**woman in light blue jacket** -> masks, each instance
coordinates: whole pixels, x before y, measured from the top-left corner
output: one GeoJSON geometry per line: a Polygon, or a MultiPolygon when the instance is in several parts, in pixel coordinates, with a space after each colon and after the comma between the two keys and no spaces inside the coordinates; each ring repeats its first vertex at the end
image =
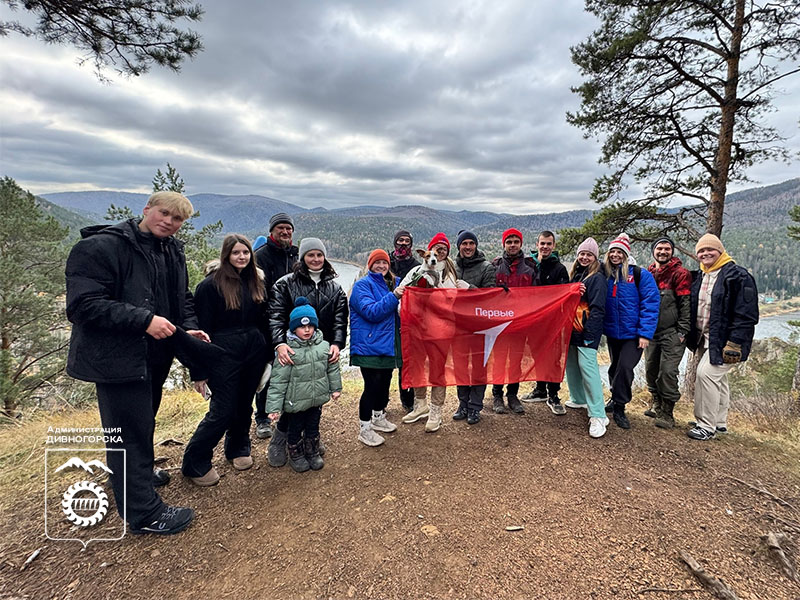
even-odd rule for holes
{"type": "Polygon", "coordinates": [[[625,413],[625,405],[631,400],[634,369],[641,358],[643,351],[654,337],[659,315],[660,293],[651,272],[634,265],[629,265],[630,241],[626,233],[622,233],[610,244],[605,261],[608,290],[605,310],[604,325],[611,361],[608,372],[612,396],[606,407],[606,411],[612,412],[615,423],[623,429],[630,429],[630,423],[625,413]]]}
{"type": "Polygon", "coordinates": [[[389,269],[389,254],[380,248],[370,252],[367,264],[368,273],[354,284],[350,299],[350,326],[351,334],[350,359],[351,365],[359,366],[364,380],[364,389],[359,402],[360,433],[357,439],[369,446],[378,446],[386,440],[376,432],[394,432],[397,426],[387,420],[385,410],[388,403],[392,371],[403,365],[400,357],[398,304],[405,288],[396,286],[396,279],[389,269]]]}

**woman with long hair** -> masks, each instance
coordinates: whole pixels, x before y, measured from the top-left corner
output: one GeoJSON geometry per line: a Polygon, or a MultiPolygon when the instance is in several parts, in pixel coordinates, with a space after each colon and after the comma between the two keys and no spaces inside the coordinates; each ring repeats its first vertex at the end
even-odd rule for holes
{"type": "Polygon", "coordinates": [[[589,418],[589,436],[596,438],[604,436],[609,419],[605,416],[602,386],[597,357],[597,351],[603,331],[603,323],[607,292],[605,277],[599,263],[597,242],[591,236],[581,243],[578,248],[577,257],[570,274],[570,282],[581,284],[581,299],[577,309],[567,357],[566,372],[570,398],[565,404],[566,407],[587,409],[589,418]]]}
{"type": "MultiPolygon", "coordinates": [[[[295,265],[292,272],[279,279],[273,286],[269,302],[269,324],[272,342],[275,347],[276,361],[285,366],[293,364],[292,355],[294,351],[287,342],[287,333],[291,313],[298,297],[305,297],[318,316],[318,329],[329,346],[329,363],[339,361],[339,352],[345,347],[349,312],[347,297],[343,289],[335,279],[338,275],[326,257],[326,247],[319,238],[305,238],[299,244],[299,261],[295,265]]],[[[274,467],[280,467],[287,463],[287,445],[288,419],[282,413],[270,442],[267,453],[269,464],[274,467]]],[[[304,440],[304,446],[309,456],[326,454],[324,446],[318,438],[314,440],[304,440]]]]}
{"type": "Polygon", "coordinates": [[[386,418],[385,410],[389,400],[389,391],[393,370],[402,366],[400,348],[398,306],[405,288],[397,285],[397,279],[390,269],[390,258],[386,250],[376,249],[369,254],[366,275],[354,283],[350,297],[351,365],[359,367],[364,381],[364,389],[359,402],[359,415],[360,427],[358,439],[367,446],[378,446],[386,441],[379,433],[391,433],[398,428],[386,418]]]}
{"type": "Polygon", "coordinates": [[[605,409],[613,414],[613,419],[620,428],[629,429],[630,423],[625,413],[625,406],[631,401],[634,369],[655,334],[659,316],[660,292],[653,276],[649,271],[630,263],[630,239],[625,233],[621,233],[609,246],[604,265],[608,285],[604,325],[611,361],[608,372],[612,396],[605,409]]]}
{"type": "Polygon", "coordinates": [[[249,434],[252,409],[252,400],[268,359],[268,348],[262,331],[266,324],[266,297],[262,274],[255,264],[252,247],[248,238],[238,234],[229,234],[224,238],[219,259],[208,264],[206,278],[198,284],[195,294],[195,310],[201,326],[210,336],[211,342],[225,349],[225,368],[216,369],[214,375],[207,379],[202,374],[192,373],[196,390],[205,396],[211,391],[209,410],[199,425],[186,448],[181,472],[199,486],[215,485],[219,480],[219,475],[211,463],[213,451],[221,438],[225,436],[225,455],[237,470],[248,470],[253,464],[249,434]]]}

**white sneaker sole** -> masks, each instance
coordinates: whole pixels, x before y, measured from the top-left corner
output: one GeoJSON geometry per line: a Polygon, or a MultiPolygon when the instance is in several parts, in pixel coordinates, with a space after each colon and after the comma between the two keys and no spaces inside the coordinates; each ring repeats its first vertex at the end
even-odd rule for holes
{"type": "Polygon", "coordinates": [[[427,433],[431,433],[435,432],[439,430],[441,426],[441,421],[434,426],[430,427],[426,423],[425,432],[427,433]]]}
{"type": "Polygon", "coordinates": [[[375,431],[383,433],[391,433],[396,431],[397,430],[397,426],[393,424],[392,424],[391,428],[389,427],[385,427],[377,425],[374,423],[372,423],[372,429],[375,431]]]}
{"type": "Polygon", "coordinates": [[[411,418],[409,418],[409,414],[402,418],[402,422],[406,424],[410,424],[416,422],[429,416],[429,412],[424,413],[411,418]]]}
{"type": "Polygon", "coordinates": [[[372,447],[376,447],[381,445],[386,441],[382,437],[378,436],[379,440],[368,440],[363,437],[359,434],[358,440],[367,446],[372,447]]]}
{"type": "Polygon", "coordinates": [[[584,404],[579,404],[569,401],[564,403],[564,406],[568,408],[575,409],[581,409],[588,410],[588,405],[584,404]]]}

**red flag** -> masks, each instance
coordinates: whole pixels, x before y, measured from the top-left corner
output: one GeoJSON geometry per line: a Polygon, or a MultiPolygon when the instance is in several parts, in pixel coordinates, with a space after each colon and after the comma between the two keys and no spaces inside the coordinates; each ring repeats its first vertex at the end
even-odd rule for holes
{"type": "Polygon", "coordinates": [[[552,286],[513,288],[507,291],[501,288],[475,289],[426,289],[407,287],[403,296],[400,315],[403,365],[402,384],[403,388],[414,387],[516,383],[522,381],[562,381],[572,326],[580,296],[579,283],[552,286]]]}

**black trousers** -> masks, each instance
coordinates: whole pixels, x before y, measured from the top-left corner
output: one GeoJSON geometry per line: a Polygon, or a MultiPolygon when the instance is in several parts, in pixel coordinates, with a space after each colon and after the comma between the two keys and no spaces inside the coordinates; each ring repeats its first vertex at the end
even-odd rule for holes
{"type": "Polygon", "coordinates": [[[362,421],[371,421],[372,411],[384,411],[389,401],[389,393],[393,369],[378,369],[374,368],[360,367],[361,372],[364,382],[364,389],[359,402],[359,419],[362,421]]]}
{"type": "Polygon", "coordinates": [[[414,402],[414,393],[413,388],[403,388],[401,383],[402,379],[402,367],[398,371],[398,384],[400,400],[403,407],[410,409],[413,408],[414,402]]]}
{"type": "MultiPolygon", "coordinates": [[[[508,383],[506,386],[506,396],[518,396],[519,386],[520,386],[519,382],[515,383],[508,383]]],[[[492,384],[492,395],[502,397],[503,395],[503,384],[492,384]]]]}
{"type": "Polygon", "coordinates": [[[638,338],[621,340],[607,337],[607,343],[609,350],[611,361],[608,371],[611,394],[611,398],[614,403],[622,405],[629,403],[632,397],[632,385],[634,377],[634,370],[641,358],[643,351],[638,345],[638,338]]]}
{"type": "Polygon", "coordinates": [[[298,444],[303,438],[308,439],[316,439],[320,437],[320,432],[319,428],[321,417],[322,407],[313,407],[304,411],[293,413],[282,413],[286,415],[287,429],[287,443],[291,446],[298,444]]]}
{"type": "Polygon", "coordinates": [[[255,422],[259,424],[269,423],[269,418],[266,412],[266,405],[269,383],[267,383],[263,390],[255,395],[255,422]]]}
{"type": "Polygon", "coordinates": [[[214,343],[230,351],[222,360],[225,368],[217,369],[209,376],[208,385],[212,393],[208,411],[198,426],[184,452],[182,471],[184,475],[191,477],[201,477],[211,469],[213,452],[220,440],[225,436],[224,452],[227,460],[250,455],[251,445],[249,434],[252,411],[252,399],[267,361],[267,348],[259,331],[254,330],[226,335],[220,334],[215,336],[214,343]]]}
{"type": "Polygon", "coordinates": [[[111,435],[121,437],[122,441],[110,441],[105,446],[110,449],[123,448],[126,452],[107,452],[107,463],[112,472],[110,479],[118,511],[134,528],[154,520],[163,509],[164,503],[153,487],[154,441],[155,416],[161,403],[163,385],[168,375],[173,360],[161,356],[161,361],[148,366],[147,380],[130,383],[97,383],[96,388],[101,422],[104,429],[114,429],[122,432],[111,435]]]}
{"type": "Polygon", "coordinates": [[[546,393],[549,398],[557,397],[561,387],[561,382],[536,382],[536,390],[539,392],[546,393]]]}
{"type": "MultiPolygon", "coordinates": [[[[472,410],[481,411],[483,408],[483,400],[485,395],[486,385],[464,386],[457,386],[457,394],[460,405],[462,404],[466,406],[468,410],[472,410]]],[[[501,387],[501,394],[502,392],[502,385],[501,387]]]]}

